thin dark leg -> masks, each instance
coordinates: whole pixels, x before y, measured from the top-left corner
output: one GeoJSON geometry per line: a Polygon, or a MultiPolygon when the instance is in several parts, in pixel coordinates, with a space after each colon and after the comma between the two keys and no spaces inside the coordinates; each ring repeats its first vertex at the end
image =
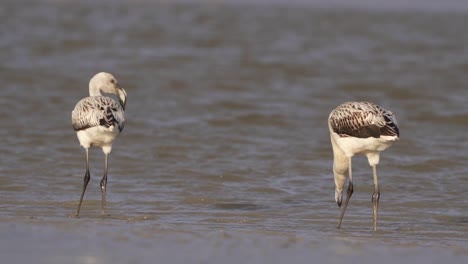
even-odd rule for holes
{"type": "Polygon", "coordinates": [[[100,183],[101,190],[102,196],[102,209],[101,213],[104,215],[105,214],[106,200],[106,189],[107,181],[108,163],[108,154],[105,154],[105,164],[104,175],[100,183]]]}
{"type": "Polygon", "coordinates": [[[89,161],[89,157],[88,150],[86,147],[85,151],[86,155],[86,171],[85,173],[83,187],[79,203],[75,216],[77,217],[79,214],[82,202],[85,192],[87,186],[90,180],[89,161]]]}
{"type": "Polygon", "coordinates": [[[353,193],[353,186],[352,173],[351,158],[349,158],[349,182],[348,186],[347,193],[344,205],[342,208],[341,213],[339,220],[338,227],[337,225],[338,230],[341,226],[343,218],[348,204],[351,197],[353,193]]]}
{"type": "Polygon", "coordinates": [[[376,170],[376,166],[374,164],[373,168],[374,180],[374,192],[372,197],[373,211],[373,228],[375,232],[377,230],[377,226],[378,210],[380,194],[377,176],[376,170]]]}

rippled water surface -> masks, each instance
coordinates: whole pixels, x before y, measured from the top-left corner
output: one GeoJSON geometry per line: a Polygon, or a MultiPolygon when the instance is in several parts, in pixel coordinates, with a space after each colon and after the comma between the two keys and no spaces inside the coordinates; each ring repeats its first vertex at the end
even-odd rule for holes
{"type": "Polygon", "coordinates": [[[204,263],[283,263],[287,261],[302,263],[314,259],[327,263],[349,261],[395,263],[395,259],[415,263],[450,260],[454,263],[464,263],[468,257],[468,205],[466,201],[468,141],[468,35],[466,31],[468,12],[445,11],[318,8],[313,6],[149,3],[136,1],[95,3],[50,1],[26,5],[22,2],[2,4],[0,11],[1,32],[0,49],[1,110],[0,211],[1,255],[12,262],[71,263],[146,263],[159,259],[174,263],[187,263],[188,259],[204,263]],[[394,112],[400,124],[401,139],[382,154],[378,169],[381,189],[379,231],[372,232],[372,171],[364,157],[355,157],[353,165],[355,189],[341,230],[335,230],[339,211],[334,201],[331,149],[327,124],[328,113],[337,105],[347,100],[370,100],[394,112]],[[88,94],[88,81],[98,71],[108,71],[115,75],[128,94],[126,127],[115,143],[110,159],[107,215],[101,216],[99,182],[102,176],[104,162],[101,149],[91,150],[91,179],[79,218],[67,218],[77,207],[85,168],[84,151],[79,145],[70,121],[71,111],[77,101],[88,94]],[[32,252],[27,257],[20,248],[32,252]]]}

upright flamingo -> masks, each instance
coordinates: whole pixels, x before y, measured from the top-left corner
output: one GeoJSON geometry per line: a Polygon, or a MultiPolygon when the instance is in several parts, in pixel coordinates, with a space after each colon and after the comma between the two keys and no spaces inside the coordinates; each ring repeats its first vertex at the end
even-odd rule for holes
{"type": "Polygon", "coordinates": [[[91,146],[101,147],[105,155],[105,160],[104,175],[100,183],[102,198],[102,214],[105,214],[106,198],[106,191],[108,164],[108,157],[111,151],[113,142],[117,135],[123,130],[125,121],[124,114],[127,96],[126,92],[118,83],[114,76],[109,73],[101,72],[92,77],[89,84],[89,92],[90,96],[82,99],[77,103],[72,113],[72,124],[81,146],[85,149],[86,157],[86,169],[82,191],[78,207],[75,216],[79,216],[80,208],[82,203],[86,188],[90,179],[89,162],[89,156],[88,151],[91,146]],[[104,96],[100,93],[106,93],[118,95],[119,102],[109,97],[104,96]]]}

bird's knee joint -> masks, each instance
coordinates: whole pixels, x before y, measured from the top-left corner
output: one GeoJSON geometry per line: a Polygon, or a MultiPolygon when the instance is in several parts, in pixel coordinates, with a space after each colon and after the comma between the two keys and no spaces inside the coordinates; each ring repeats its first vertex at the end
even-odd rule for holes
{"type": "Polygon", "coordinates": [[[372,196],[372,201],[375,202],[373,201],[378,201],[380,198],[380,192],[375,192],[372,196]]]}

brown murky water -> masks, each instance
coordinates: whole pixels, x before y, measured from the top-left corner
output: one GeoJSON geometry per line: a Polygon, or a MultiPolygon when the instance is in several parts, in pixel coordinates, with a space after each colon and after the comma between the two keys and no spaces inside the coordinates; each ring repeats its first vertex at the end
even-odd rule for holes
{"type": "Polygon", "coordinates": [[[468,206],[465,196],[467,182],[468,128],[468,36],[466,29],[468,14],[463,11],[379,10],[324,8],[304,6],[201,4],[164,4],[122,1],[112,4],[46,2],[26,5],[20,1],[0,6],[1,113],[0,210],[1,255],[7,262],[65,263],[148,263],[155,259],[173,263],[199,262],[204,263],[306,263],[313,259],[330,263],[354,260],[362,263],[408,261],[412,263],[442,262],[465,263],[468,252],[468,206]],[[355,191],[340,231],[335,229],[339,212],[335,202],[327,119],[330,109],[347,100],[370,100],[396,113],[400,126],[401,140],[382,154],[379,170],[382,195],[378,233],[372,232],[372,172],[364,157],[354,158],[355,191]],[[101,217],[99,182],[103,172],[103,153],[97,148],[91,152],[91,180],[79,219],[67,218],[77,207],[84,171],[84,152],[80,147],[70,123],[71,110],[79,99],[86,96],[89,78],[98,71],[111,71],[128,92],[127,123],[111,154],[108,199],[108,215],[101,217]]]}

